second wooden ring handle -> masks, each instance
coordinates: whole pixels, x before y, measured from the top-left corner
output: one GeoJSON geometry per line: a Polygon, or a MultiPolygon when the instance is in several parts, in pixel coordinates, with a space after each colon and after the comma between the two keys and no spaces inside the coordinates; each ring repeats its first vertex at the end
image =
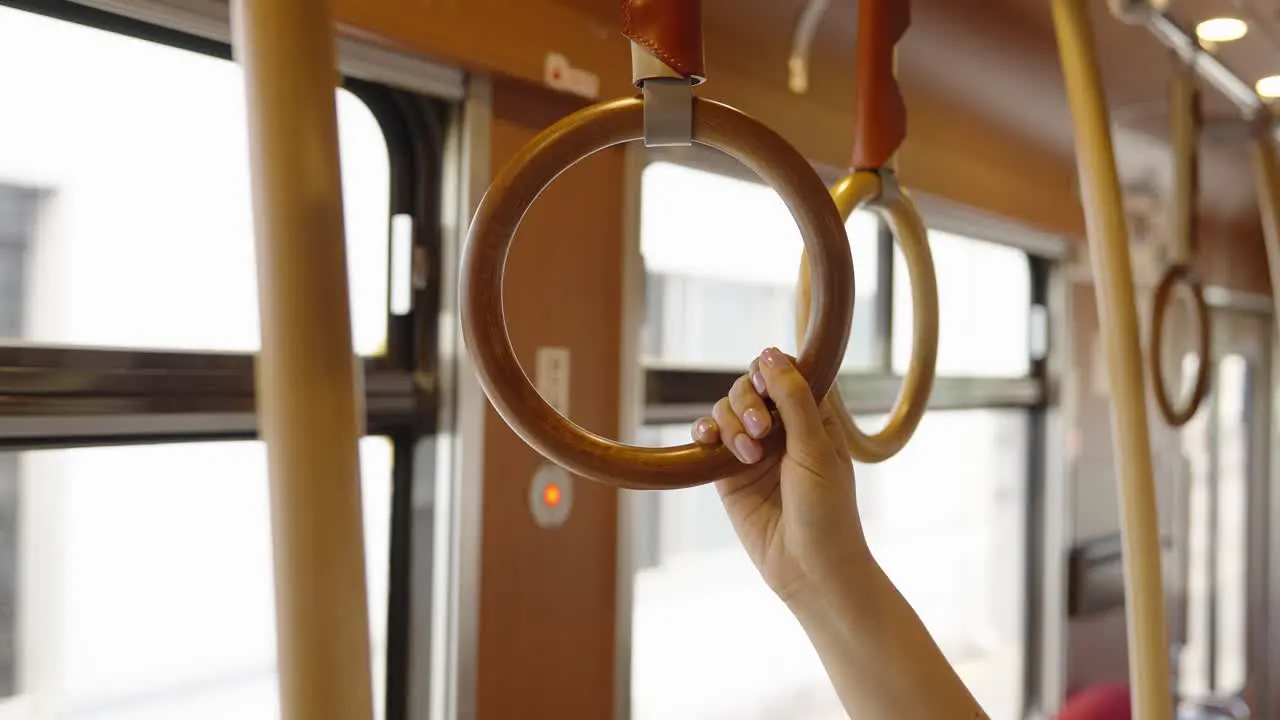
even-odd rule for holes
{"type": "MultiPolygon", "coordinates": [[[[854,172],[832,188],[831,193],[842,218],[846,219],[858,208],[875,210],[887,221],[905,257],[912,289],[914,330],[911,359],[894,407],[884,428],[879,433],[867,434],[860,429],[842,401],[837,403],[839,416],[851,456],[860,462],[877,463],[894,456],[904,447],[914,433],[926,409],[935,378],[939,336],[939,308],[935,270],[926,229],[911,201],[900,188],[888,197],[882,197],[883,181],[878,172],[854,172]]],[[[797,288],[796,329],[798,345],[803,349],[807,340],[806,333],[810,328],[811,279],[807,252],[802,256],[797,288]]]]}
{"type": "Polygon", "coordinates": [[[1211,322],[1208,305],[1204,298],[1203,288],[1192,279],[1188,266],[1179,264],[1169,267],[1157,286],[1153,299],[1148,360],[1157,406],[1167,423],[1172,427],[1181,427],[1190,421],[1207,395],[1210,387],[1211,371],[1211,322]],[[1190,394],[1182,407],[1175,407],[1169,395],[1167,380],[1164,375],[1162,356],[1163,335],[1166,318],[1174,297],[1174,290],[1179,283],[1185,283],[1191,292],[1196,311],[1197,321],[1199,366],[1190,394]]]}

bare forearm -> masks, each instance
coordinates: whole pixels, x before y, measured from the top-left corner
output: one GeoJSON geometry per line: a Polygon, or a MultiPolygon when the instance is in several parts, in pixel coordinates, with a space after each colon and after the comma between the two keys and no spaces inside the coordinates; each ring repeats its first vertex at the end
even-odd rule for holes
{"type": "Polygon", "coordinates": [[[869,558],[820,589],[788,602],[812,641],[849,717],[859,720],[866,718],[898,718],[905,720],[986,720],[986,715],[964,685],[913,610],[877,564],[869,558]]]}

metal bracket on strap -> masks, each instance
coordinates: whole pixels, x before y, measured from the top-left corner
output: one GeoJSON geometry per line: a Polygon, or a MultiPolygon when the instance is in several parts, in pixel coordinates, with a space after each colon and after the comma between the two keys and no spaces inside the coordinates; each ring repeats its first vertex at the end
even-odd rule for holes
{"type": "Polygon", "coordinates": [[[693,104],[692,81],[682,78],[653,78],[643,81],[642,88],[644,103],[644,142],[646,147],[691,146],[693,141],[693,104]]]}
{"type": "Polygon", "coordinates": [[[644,142],[646,147],[686,147],[692,145],[693,125],[693,98],[692,89],[696,81],[675,71],[643,47],[633,42],[631,47],[633,79],[642,90],[644,102],[644,142]]]}

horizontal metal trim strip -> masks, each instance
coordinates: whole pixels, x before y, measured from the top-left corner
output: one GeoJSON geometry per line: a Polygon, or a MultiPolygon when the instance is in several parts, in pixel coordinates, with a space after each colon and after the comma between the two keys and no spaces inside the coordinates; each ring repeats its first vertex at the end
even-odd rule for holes
{"type": "MultiPolygon", "coordinates": [[[[254,392],[255,356],[243,354],[185,353],[94,349],[42,346],[2,345],[0,349],[0,394],[15,396],[203,397],[252,396],[254,392]]],[[[364,391],[371,395],[410,395],[416,386],[410,373],[386,368],[385,357],[362,358],[364,391]]]]}
{"type": "MultiPolygon", "coordinates": [[[[725,395],[740,373],[721,371],[700,371],[661,369],[651,369],[646,372],[644,419],[647,424],[671,424],[692,421],[707,413],[715,402],[725,395]]],[[[928,408],[937,410],[950,409],[1013,407],[1037,407],[1046,401],[1046,393],[1040,382],[1033,378],[990,378],[953,377],[936,379],[928,408]]],[[[858,414],[875,414],[891,411],[903,379],[893,375],[849,375],[838,378],[839,386],[851,412],[858,414]]]]}
{"type": "MultiPolygon", "coordinates": [[[[250,402],[249,408],[234,408],[230,401],[221,409],[205,408],[179,412],[152,406],[138,406],[131,401],[124,403],[95,400],[91,403],[42,400],[25,405],[20,412],[11,412],[0,416],[0,449],[6,450],[101,445],[202,441],[224,439],[253,439],[258,435],[257,419],[250,402]]],[[[370,398],[366,405],[366,426],[368,434],[381,434],[417,425],[419,421],[412,399],[370,398]]]]}
{"type": "Polygon", "coordinates": [[[1265,294],[1245,292],[1217,286],[1210,285],[1204,287],[1204,297],[1206,302],[1210,307],[1269,316],[1274,315],[1274,308],[1272,298],[1265,294]]]}

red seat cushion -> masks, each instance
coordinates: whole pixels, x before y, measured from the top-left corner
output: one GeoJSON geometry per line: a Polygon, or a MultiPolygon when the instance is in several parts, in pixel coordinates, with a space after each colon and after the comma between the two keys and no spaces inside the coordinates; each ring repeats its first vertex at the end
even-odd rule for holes
{"type": "Polygon", "coordinates": [[[1056,720],[1131,720],[1130,695],[1128,685],[1123,683],[1104,685],[1098,685],[1087,688],[1072,695],[1065,704],[1061,712],[1057,715],[1056,720]]]}

